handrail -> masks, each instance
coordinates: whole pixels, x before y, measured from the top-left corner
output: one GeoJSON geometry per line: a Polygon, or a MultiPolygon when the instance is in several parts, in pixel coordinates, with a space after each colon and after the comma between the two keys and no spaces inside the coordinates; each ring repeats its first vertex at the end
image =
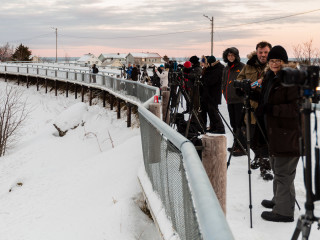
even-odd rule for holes
{"type": "MultiPolygon", "coordinates": [[[[181,151],[182,157],[182,162],[187,179],[187,183],[189,187],[194,208],[202,239],[207,240],[211,239],[226,240],[234,239],[218,200],[213,190],[210,182],[205,171],[193,144],[187,139],[147,110],[149,104],[152,100],[152,96],[140,102],[132,100],[126,95],[122,93],[114,91],[114,89],[102,85],[82,82],[82,81],[66,79],[57,77],[57,71],[67,72],[63,70],[51,70],[56,71],[55,76],[39,75],[39,70],[35,76],[50,78],[55,80],[68,81],[74,83],[78,83],[87,85],[91,87],[97,87],[105,90],[120,98],[133,103],[139,107],[138,110],[141,115],[155,128],[160,132],[162,136],[173,144],[177,149],[181,151]]],[[[145,84],[128,80],[111,77],[107,77],[119,82],[135,85],[137,88],[142,87],[148,91],[151,91],[155,95],[159,95],[159,89],[145,84]]],[[[4,71],[0,68],[0,72],[34,76],[28,72],[12,72],[4,71]]],[[[28,68],[25,66],[19,66],[22,68],[28,68]]],[[[83,74],[90,74],[88,73],[80,73],[83,74]]]]}

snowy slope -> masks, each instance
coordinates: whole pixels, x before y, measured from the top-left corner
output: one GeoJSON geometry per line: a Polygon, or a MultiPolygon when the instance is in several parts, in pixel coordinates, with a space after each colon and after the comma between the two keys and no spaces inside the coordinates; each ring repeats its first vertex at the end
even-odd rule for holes
{"type": "MultiPolygon", "coordinates": [[[[68,99],[63,95],[56,97],[51,94],[45,94],[43,89],[38,92],[33,88],[23,88],[31,113],[22,131],[22,135],[13,149],[4,157],[0,158],[0,240],[52,240],[75,239],[79,240],[110,239],[120,240],[141,239],[155,240],[159,239],[157,230],[153,223],[139,208],[137,202],[141,195],[137,179],[138,170],[142,165],[142,154],[139,127],[127,128],[125,120],[116,120],[116,112],[101,108],[102,104],[89,107],[82,104],[80,99],[75,100],[71,94],[68,99]],[[84,126],[79,126],[73,130],[69,130],[64,137],[58,137],[53,123],[68,129],[81,122],[85,122],[84,126]],[[108,131],[115,147],[112,147],[108,131]]],[[[297,223],[273,223],[262,220],[260,216],[265,209],[259,203],[264,199],[270,199],[272,195],[272,182],[265,182],[259,175],[259,170],[253,170],[252,177],[253,230],[250,226],[248,173],[246,157],[233,157],[228,171],[227,200],[227,218],[236,240],[249,240],[290,239],[297,223]]],[[[299,213],[296,207],[295,220],[304,212],[305,193],[302,174],[302,165],[300,161],[297,171],[296,184],[297,199],[302,209],[299,213]]],[[[320,239],[320,234],[314,222],[309,239],[320,239]]],[[[220,107],[222,114],[228,119],[226,106],[224,102],[220,107]]],[[[228,146],[232,144],[232,134],[227,130],[228,146]]],[[[320,205],[317,201],[315,214],[320,217],[320,205]]],[[[6,85],[0,79],[0,89],[6,85]]],[[[139,125],[134,120],[134,126],[139,125]]]]}

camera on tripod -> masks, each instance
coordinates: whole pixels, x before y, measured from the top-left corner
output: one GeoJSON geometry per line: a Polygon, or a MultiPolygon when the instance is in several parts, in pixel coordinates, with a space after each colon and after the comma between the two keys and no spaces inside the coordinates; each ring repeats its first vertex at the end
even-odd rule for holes
{"type": "Polygon", "coordinates": [[[320,70],[319,66],[303,66],[302,65],[301,70],[289,68],[283,68],[280,73],[283,77],[283,82],[281,83],[285,86],[293,86],[295,85],[300,86],[306,89],[317,89],[315,88],[319,86],[319,70],[320,70]]]}
{"type": "Polygon", "coordinates": [[[245,79],[241,80],[234,80],[234,87],[240,89],[244,91],[246,95],[250,95],[249,94],[251,90],[251,84],[252,84],[250,79],[245,79]]]}

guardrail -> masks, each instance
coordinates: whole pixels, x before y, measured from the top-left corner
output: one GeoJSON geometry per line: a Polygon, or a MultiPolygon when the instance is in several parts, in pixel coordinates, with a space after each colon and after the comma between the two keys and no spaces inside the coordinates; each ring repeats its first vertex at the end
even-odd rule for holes
{"type": "Polygon", "coordinates": [[[207,240],[211,239],[224,240],[230,240],[234,239],[231,232],[218,200],[214,192],[197,153],[192,143],[147,110],[148,104],[153,98],[153,96],[159,94],[158,89],[141,83],[112,77],[99,74],[95,75],[97,84],[91,83],[92,78],[92,74],[23,66],[0,64],[0,74],[11,74],[46,78],[54,80],[81,84],[106,90],[118,97],[135,104],[139,107],[139,117],[145,169],[151,183],[154,191],[159,195],[167,216],[171,220],[173,228],[182,240],[207,240]]]}

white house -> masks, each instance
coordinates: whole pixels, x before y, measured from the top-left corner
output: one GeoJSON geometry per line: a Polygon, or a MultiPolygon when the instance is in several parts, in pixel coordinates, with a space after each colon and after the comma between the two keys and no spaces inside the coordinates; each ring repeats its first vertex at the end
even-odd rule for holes
{"type": "Polygon", "coordinates": [[[125,61],[127,54],[117,53],[111,53],[107,54],[100,54],[99,59],[102,63],[104,62],[108,63],[111,62],[116,59],[120,61],[121,62],[125,62],[125,61]]]}
{"type": "Polygon", "coordinates": [[[81,57],[77,61],[78,64],[88,66],[95,64],[99,66],[101,65],[101,61],[96,57],[93,54],[89,53],[87,54],[86,54],[81,57]]]}
{"type": "Polygon", "coordinates": [[[126,57],[126,63],[129,64],[127,63],[142,65],[146,64],[149,65],[156,63],[161,63],[161,61],[162,57],[157,53],[129,53],[126,57]]]}

